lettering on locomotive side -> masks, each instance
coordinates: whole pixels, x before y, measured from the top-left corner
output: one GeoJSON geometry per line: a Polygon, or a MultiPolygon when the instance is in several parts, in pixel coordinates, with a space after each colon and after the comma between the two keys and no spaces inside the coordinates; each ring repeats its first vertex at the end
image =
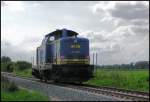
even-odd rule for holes
{"type": "Polygon", "coordinates": [[[71,48],[80,48],[80,45],[78,44],[73,44],[75,45],[71,45],[71,48]]]}

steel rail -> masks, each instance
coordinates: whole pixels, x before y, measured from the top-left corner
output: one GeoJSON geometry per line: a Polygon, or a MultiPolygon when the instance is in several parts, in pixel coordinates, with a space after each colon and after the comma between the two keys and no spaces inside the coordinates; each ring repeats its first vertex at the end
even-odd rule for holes
{"type": "Polygon", "coordinates": [[[102,86],[97,86],[84,84],[82,85],[85,86],[99,89],[108,90],[113,91],[126,93],[131,94],[143,96],[147,96],[148,97],[149,96],[149,92],[139,91],[126,89],[118,88],[114,87],[102,86]]]}
{"type": "Polygon", "coordinates": [[[138,95],[125,93],[123,92],[119,92],[112,90],[114,91],[110,90],[108,90],[104,89],[106,90],[103,89],[95,88],[83,86],[79,86],[69,85],[66,87],[71,87],[72,88],[86,91],[94,93],[99,94],[110,96],[111,96],[115,97],[129,100],[134,101],[149,101],[149,96],[138,95]]]}

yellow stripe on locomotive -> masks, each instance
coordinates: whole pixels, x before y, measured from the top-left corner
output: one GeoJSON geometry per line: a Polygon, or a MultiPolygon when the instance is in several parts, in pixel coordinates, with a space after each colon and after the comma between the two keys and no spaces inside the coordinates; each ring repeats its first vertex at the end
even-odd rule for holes
{"type": "Polygon", "coordinates": [[[89,64],[90,63],[89,59],[57,59],[57,62],[55,63],[60,64],[89,64]]]}

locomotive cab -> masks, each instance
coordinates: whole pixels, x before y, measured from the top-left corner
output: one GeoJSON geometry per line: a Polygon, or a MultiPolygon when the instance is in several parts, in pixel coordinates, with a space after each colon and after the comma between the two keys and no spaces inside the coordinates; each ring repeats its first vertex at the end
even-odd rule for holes
{"type": "Polygon", "coordinates": [[[57,29],[57,30],[53,32],[46,35],[45,38],[48,37],[48,38],[53,36],[55,40],[61,39],[62,38],[73,37],[77,37],[78,33],[75,32],[70,30],[64,29],[61,30],[57,29]]]}

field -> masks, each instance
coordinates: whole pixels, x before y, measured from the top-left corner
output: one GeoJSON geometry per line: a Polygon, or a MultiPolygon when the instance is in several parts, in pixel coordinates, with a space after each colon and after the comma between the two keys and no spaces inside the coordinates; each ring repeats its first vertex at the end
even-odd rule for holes
{"type": "Polygon", "coordinates": [[[149,70],[115,70],[109,69],[111,70],[97,70],[97,72],[95,72],[95,77],[92,79],[86,82],[87,83],[91,85],[102,86],[107,86],[121,88],[129,89],[134,90],[145,91],[149,91],[149,70]]]}

